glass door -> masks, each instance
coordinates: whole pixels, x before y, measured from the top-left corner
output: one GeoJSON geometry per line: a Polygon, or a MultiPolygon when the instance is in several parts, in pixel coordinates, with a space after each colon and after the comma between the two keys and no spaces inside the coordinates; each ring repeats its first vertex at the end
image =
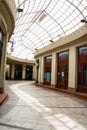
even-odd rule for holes
{"type": "Polygon", "coordinates": [[[84,76],[83,82],[84,86],[86,86],[87,88],[87,64],[85,64],[83,70],[83,78],[84,76]]]}
{"type": "Polygon", "coordinates": [[[48,56],[44,58],[44,83],[42,84],[49,85],[51,84],[51,68],[52,56],[48,56]]]}
{"type": "Polygon", "coordinates": [[[27,65],[26,68],[26,80],[32,80],[32,78],[33,66],[31,66],[27,65]]]}
{"type": "Polygon", "coordinates": [[[68,68],[67,70],[68,66],[62,66],[64,67],[60,67],[58,73],[58,84],[57,82],[58,87],[65,89],[67,88],[68,84],[68,68]]]}
{"type": "Polygon", "coordinates": [[[84,93],[87,93],[87,46],[83,46],[85,47],[80,47],[78,50],[78,82],[77,91],[84,93]]]}
{"type": "Polygon", "coordinates": [[[15,68],[15,76],[14,76],[16,80],[22,80],[22,72],[23,66],[21,65],[17,65],[16,63],[15,68]]]}
{"type": "Polygon", "coordinates": [[[67,89],[68,83],[68,50],[67,52],[59,53],[58,56],[58,67],[57,80],[57,87],[65,89],[67,89]]]}

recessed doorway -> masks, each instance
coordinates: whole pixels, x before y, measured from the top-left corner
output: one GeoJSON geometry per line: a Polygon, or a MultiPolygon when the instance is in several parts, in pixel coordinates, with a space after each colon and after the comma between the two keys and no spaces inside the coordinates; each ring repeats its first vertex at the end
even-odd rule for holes
{"type": "Polygon", "coordinates": [[[14,79],[18,80],[22,80],[22,72],[23,66],[21,65],[16,64],[15,67],[15,72],[14,79]]]}
{"type": "Polygon", "coordinates": [[[69,52],[68,51],[64,51],[66,52],[58,53],[57,58],[57,86],[58,88],[67,89],[68,85],[68,60],[69,52]]]}
{"type": "Polygon", "coordinates": [[[87,46],[82,46],[84,47],[80,47],[78,50],[78,84],[77,91],[85,93],[87,93],[87,46]]]}
{"type": "Polygon", "coordinates": [[[32,80],[32,78],[33,66],[27,65],[26,66],[26,80],[32,80]]]}

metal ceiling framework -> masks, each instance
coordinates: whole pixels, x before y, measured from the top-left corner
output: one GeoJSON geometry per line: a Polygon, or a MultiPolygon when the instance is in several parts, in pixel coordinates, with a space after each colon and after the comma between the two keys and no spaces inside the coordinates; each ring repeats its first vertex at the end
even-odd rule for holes
{"type": "Polygon", "coordinates": [[[81,22],[82,19],[87,19],[87,0],[15,0],[17,5],[17,8],[23,9],[23,12],[17,12],[17,14],[15,28],[14,32],[10,40],[11,41],[15,42],[13,47],[13,51],[11,53],[12,42],[9,42],[8,45],[7,50],[8,54],[12,55],[16,57],[25,59],[29,60],[34,59],[34,55],[33,53],[39,49],[49,44],[54,44],[49,41],[55,41],[62,37],[64,37],[73,32],[81,27],[84,23],[81,22]]]}

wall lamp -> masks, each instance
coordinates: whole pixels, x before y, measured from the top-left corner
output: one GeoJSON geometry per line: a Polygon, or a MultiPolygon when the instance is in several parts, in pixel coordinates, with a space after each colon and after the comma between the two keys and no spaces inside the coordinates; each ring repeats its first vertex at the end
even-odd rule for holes
{"type": "Polygon", "coordinates": [[[23,12],[23,9],[19,8],[16,10],[19,12],[23,12]]]}

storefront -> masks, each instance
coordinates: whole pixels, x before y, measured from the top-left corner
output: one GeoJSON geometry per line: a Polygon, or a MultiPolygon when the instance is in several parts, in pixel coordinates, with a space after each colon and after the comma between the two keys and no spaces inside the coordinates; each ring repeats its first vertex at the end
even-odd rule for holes
{"type": "Polygon", "coordinates": [[[87,93],[87,46],[81,46],[83,47],[79,47],[78,50],[78,84],[77,91],[87,93]]]}
{"type": "Polygon", "coordinates": [[[51,83],[51,68],[52,56],[48,56],[44,58],[44,84],[50,85],[51,83]]]}
{"type": "Polygon", "coordinates": [[[84,26],[80,28],[75,32],[71,34],[66,37],[59,40],[55,42],[50,45],[47,45],[47,47],[42,48],[40,51],[36,52],[35,57],[40,60],[39,73],[38,71],[39,79],[39,84],[43,85],[47,85],[49,88],[60,89],[63,91],[67,91],[73,93],[71,92],[78,93],[76,92],[83,93],[87,93],[87,34],[87,30],[86,26],[84,26]]]}
{"type": "Polygon", "coordinates": [[[68,87],[68,62],[69,58],[68,60],[69,54],[69,52],[67,51],[59,53],[57,55],[57,87],[65,89],[69,88],[68,87]]]}

